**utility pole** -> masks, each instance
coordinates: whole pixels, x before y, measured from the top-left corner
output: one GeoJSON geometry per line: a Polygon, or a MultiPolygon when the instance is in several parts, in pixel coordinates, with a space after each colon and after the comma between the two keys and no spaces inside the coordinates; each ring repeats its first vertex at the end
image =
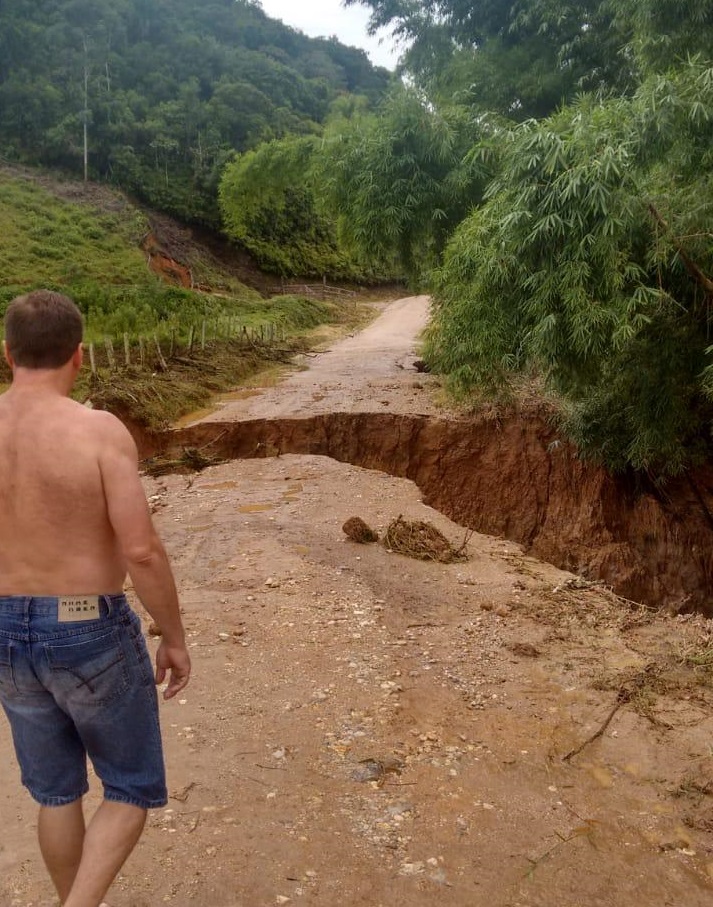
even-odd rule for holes
{"type": "Polygon", "coordinates": [[[84,183],[88,181],[88,99],[89,68],[88,57],[88,51],[86,35],[83,35],[84,61],[84,106],[82,115],[83,123],[83,163],[84,183]]]}

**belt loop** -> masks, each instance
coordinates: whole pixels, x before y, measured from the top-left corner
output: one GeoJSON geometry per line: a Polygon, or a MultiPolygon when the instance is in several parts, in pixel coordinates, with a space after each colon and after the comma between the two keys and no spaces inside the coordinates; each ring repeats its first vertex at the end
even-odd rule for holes
{"type": "Polygon", "coordinates": [[[112,617],[113,606],[112,597],[109,595],[105,595],[101,597],[103,597],[107,608],[107,617],[112,617]]]}

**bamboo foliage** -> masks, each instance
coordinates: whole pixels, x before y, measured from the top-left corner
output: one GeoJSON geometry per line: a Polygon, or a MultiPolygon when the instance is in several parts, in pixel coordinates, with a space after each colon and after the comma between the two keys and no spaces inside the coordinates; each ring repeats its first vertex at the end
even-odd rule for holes
{"type": "Polygon", "coordinates": [[[713,282],[713,177],[711,153],[713,134],[713,70],[697,60],[676,71],[649,78],[632,98],[604,99],[588,96],[546,120],[527,122],[497,135],[490,151],[499,159],[498,173],[486,192],[486,204],[463,222],[450,244],[438,280],[436,319],[429,338],[429,357],[462,393],[478,387],[497,393],[518,373],[538,373],[559,396],[563,423],[584,454],[595,457],[614,469],[631,467],[661,475],[679,472],[704,453],[713,409],[713,343],[711,316],[713,282]]]}

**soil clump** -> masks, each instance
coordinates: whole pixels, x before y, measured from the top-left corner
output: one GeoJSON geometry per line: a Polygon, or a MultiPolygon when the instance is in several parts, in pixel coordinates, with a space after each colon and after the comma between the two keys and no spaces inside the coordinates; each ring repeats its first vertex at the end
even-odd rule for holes
{"type": "Polygon", "coordinates": [[[371,529],[365,521],[359,517],[350,517],[344,524],[342,528],[343,532],[353,541],[362,544],[377,542],[379,539],[378,533],[371,529]]]}

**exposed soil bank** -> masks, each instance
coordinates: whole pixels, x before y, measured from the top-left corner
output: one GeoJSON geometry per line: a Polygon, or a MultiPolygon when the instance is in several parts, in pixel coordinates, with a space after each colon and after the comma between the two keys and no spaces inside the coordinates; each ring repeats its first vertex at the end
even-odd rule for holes
{"type": "MultiPolygon", "coordinates": [[[[713,615],[713,560],[711,511],[713,507],[713,469],[667,484],[665,496],[650,489],[636,489],[627,478],[613,478],[604,471],[579,461],[573,451],[538,414],[519,413],[505,419],[442,419],[424,416],[365,413],[333,413],[304,418],[205,423],[140,441],[143,456],[174,454],[188,447],[202,448],[208,456],[227,459],[265,457],[289,453],[319,455],[413,480],[423,492],[424,501],[464,526],[521,543],[528,552],[557,566],[609,584],[619,595],[652,605],[701,610],[713,615]]],[[[355,501],[354,513],[369,522],[369,513],[360,513],[355,501]]]]}

